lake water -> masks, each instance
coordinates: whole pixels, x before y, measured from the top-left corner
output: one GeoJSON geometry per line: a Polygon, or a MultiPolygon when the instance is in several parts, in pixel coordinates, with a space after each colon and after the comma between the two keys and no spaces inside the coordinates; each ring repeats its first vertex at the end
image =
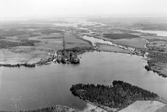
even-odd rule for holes
{"type": "Polygon", "coordinates": [[[148,30],[136,30],[138,31],[146,33],[153,33],[158,35],[156,36],[167,36],[167,31],[160,31],[148,30]]]}
{"type": "Polygon", "coordinates": [[[26,110],[45,107],[49,106],[53,106],[59,104],[81,109],[85,108],[86,103],[78,98],[73,96],[70,91],[70,87],[74,84],[81,83],[90,83],[111,84],[111,81],[116,80],[122,80],[138,86],[152,91],[158,93],[158,95],[167,99],[167,79],[163,78],[159,76],[155,73],[146,71],[144,68],[147,62],[140,57],[127,54],[118,53],[100,52],[88,52],[80,55],[81,59],[81,63],[78,65],[64,64],[66,65],[60,64],[56,64],[52,63],[51,65],[41,66],[33,68],[27,68],[23,67],[19,68],[1,68],[0,81],[0,110],[26,110]]]}

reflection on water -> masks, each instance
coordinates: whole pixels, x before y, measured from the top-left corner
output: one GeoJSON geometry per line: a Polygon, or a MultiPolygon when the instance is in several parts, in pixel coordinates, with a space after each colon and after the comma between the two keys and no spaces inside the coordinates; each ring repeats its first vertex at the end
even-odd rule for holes
{"type": "Polygon", "coordinates": [[[56,105],[57,104],[64,105],[81,109],[85,108],[86,103],[78,98],[73,96],[69,90],[73,84],[82,83],[91,83],[110,84],[114,80],[122,80],[157,93],[161,96],[167,99],[166,92],[167,84],[167,79],[163,78],[152,72],[149,72],[144,69],[145,61],[141,59],[141,57],[136,56],[132,56],[128,54],[115,53],[101,52],[89,52],[81,55],[81,63],[78,65],[73,65],[65,64],[67,65],[59,64],[54,64],[32,68],[27,68],[23,67],[19,68],[3,68],[3,75],[1,75],[0,103],[0,110],[24,110],[39,108],[56,105]]]}
{"type": "Polygon", "coordinates": [[[1,91],[2,81],[3,68],[0,68],[0,89],[1,91]]]}

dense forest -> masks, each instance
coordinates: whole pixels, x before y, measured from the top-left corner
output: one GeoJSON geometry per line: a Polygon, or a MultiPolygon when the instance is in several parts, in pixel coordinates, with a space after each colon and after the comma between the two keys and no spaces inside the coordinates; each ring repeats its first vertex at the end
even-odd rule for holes
{"type": "Polygon", "coordinates": [[[4,40],[0,40],[0,49],[3,48],[7,49],[5,48],[7,48],[19,46],[34,46],[35,44],[36,43],[41,41],[34,40],[30,40],[24,39],[19,42],[9,41],[4,40]]]}
{"type": "Polygon", "coordinates": [[[88,100],[88,101],[96,103],[101,105],[108,106],[114,108],[120,108],[125,107],[137,100],[152,100],[159,97],[158,96],[158,95],[154,93],[148,91],[138,87],[122,81],[113,81],[113,86],[109,85],[108,86],[97,84],[98,85],[90,84],[79,84],[73,85],[70,89],[70,90],[74,96],[78,96],[80,98],[84,100],[88,100]]]}

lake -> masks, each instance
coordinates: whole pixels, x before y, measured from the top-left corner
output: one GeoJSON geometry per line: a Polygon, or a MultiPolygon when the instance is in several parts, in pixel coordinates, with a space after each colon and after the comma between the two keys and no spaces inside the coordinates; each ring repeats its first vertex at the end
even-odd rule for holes
{"type": "Polygon", "coordinates": [[[5,68],[1,67],[0,82],[0,110],[26,110],[40,108],[49,106],[53,106],[58,104],[81,109],[85,108],[86,103],[78,98],[73,96],[70,91],[70,87],[74,84],[81,83],[93,83],[97,84],[97,83],[109,85],[114,80],[122,80],[157,93],[162,97],[167,99],[166,92],[167,84],[167,79],[163,78],[159,76],[155,73],[146,71],[144,68],[147,62],[140,57],[128,54],[117,53],[103,52],[88,52],[80,55],[81,59],[80,58],[81,63],[78,65],[64,64],[66,65],[54,63],[50,64],[52,65],[41,66],[33,68],[27,68],[23,67],[19,68],[5,68]]]}
{"type": "Polygon", "coordinates": [[[158,35],[156,36],[167,36],[167,31],[160,31],[154,30],[156,31],[152,30],[135,30],[138,31],[145,33],[153,33],[158,35]]]}

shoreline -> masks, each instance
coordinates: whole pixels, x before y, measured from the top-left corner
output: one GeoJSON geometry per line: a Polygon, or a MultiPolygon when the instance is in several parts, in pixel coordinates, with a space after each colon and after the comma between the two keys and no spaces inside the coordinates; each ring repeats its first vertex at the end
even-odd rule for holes
{"type": "MultiPolygon", "coordinates": [[[[151,65],[149,65],[149,58],[145,55],[143,53],[143,49],[145,53],[146,52],[147,46],[147,44],[150,42],[146,39],[143,39],[147,42],[145,46],[144,44],[144,49],[142,48],[137,48],[129,46],[119,45],[118,43],[118,45],[112,42],[111,41],[112,45],[95,42],[94,43],[89,40],[88,40],[82,37],[86,35],[82,35],[80,38],[80,36],[76,36],[76,38],[83,40],[87,42],[91,45],[90,49],[85,49],[85,47],[78,47],[81,51],[77,50],[77,54],[81,54],[87,52],[94,51],[101,52],[105,52],[122,53],[129,54],[139,56],[141,56],[147,59],[147,64],[144,68],[148,71],[152,71],[165,78],[167,77],[167,75],[165,75],[165,74],[160,71],[162,70],[157,70],[151,67],[151,65]],[[108,48],[102,48],[100,51],[100,45],[109,46],[108,48]],[[113,47],[115,47],[115,49],[113,48],[109,48],[110,46],[113,47]],[[120,50],[121,48],[122,50],[122,51],[120,50]],[[126,51],[123,51],[124,50],[126,51]]],[[[57,57],[55,58],[56,57],[52,58],[54,57],[49,57],[49,58],[42,60],[39,61],[34,63],[28,64],[30,63],[18,63],[14,64],[8,63],[2,63],[1,62],[0,67],[19,67],[23,66],[24,67],[33,68],[37,66],[47,65],[49,64],[53,61],[54,62],[65,64],[70,64],[70,62],[65,62],[57,61],[57,57]]],[[[102,39],[90,36],[93,38],[101,40],[108,42],[111,42],[109,41],[104,40],[106,39],[102,39]]],[[[73,47],[75,48],[69,48],[72,49],[76,49],[77,47],[73,47]]],[[[64,51],[62,50],[57,50],[60,51],[64,51]]]]}
{"type": "MultiPolygon", "coordinates": [[[[113,44],[111,45],[106,44],[104,43],[105,44],[102,43],[94,42],[94,46],[97,47],[97,51],[101,52],[99,51],[109,52],[120,53],[131,54],[139,56],[143,56],[141,57],[146,58],[147,62],[147,66],[146,64],[144,68],[148,71],[153,71],[153,72],[158,74],[158,75],[163,77],[166,78],[167,76],[164,72],[163,74],[163,68],[162,70],[158,70],[154,68],[152,68],[152,67],[149,63],[149,57],[146,55],[150,54],[147,52],[147,46],[150,42],[146,39],[143,39],[147,42],[144,46],[144,48],[139,48],[141,49],[129,46],[122,45],[113,43],[114,42],[108,41],[107,41],[104,39],[97,38],[97,39],[102,40],[107,42],[111,42],[113,44]],[[116,51],[112,50],[114,51],[106,50],[99,50],[99,46],[101,45],[104,45],[111,46],[122,49],[130,51],[128,52],[130,53],[118,51],[114,50],[116,51]],[[145,53],[143,55],[143,49],[145,53]],[[133,50],[130,49],[132,48],[133,50]]],[[[92,37],[95,38],[96,40],[96,37],[92,37]]],[[[141,36],[140,38],[142,39],[141,36]]],[[[93,43],[92,44],[93,46],[93,43]]]]}
{"type": "MultiPolygon", "coordinates": [[[[150,51],[149,53],[149,51],[145,51],[145,55],[144,55],[147,60],[147,66],[146,64],[144,68],[148,71],[151,71],[158,74],[158,75],[164,77],[162,78],[166,78],[167,76],[167,74],[163,73],[164,69],[164,67],[162,66],[158,66],[155,64],[160,63],[161,63],[165,65],[166,62],[164,63],[161,62],[166,59],[163,59],[166,57],[163,57],[163,53],[162,55],[161,53],[162,57],[156,56],[156,54],[152,54],[154,53],[150,51]],[[158,61],[156,60],[160,58],[162,60],[158,60],[158,61]]],[[[160,52],[156,52],[157,54],[160,52]]]]}
{"type": "Polygon", "coordinates": [[[167,78],[167,75],[163,73],[162,72],[161,70],[157,70],[151,67],[151,66],[148,62],[147,60],[147,65],[145,65],[145,69],[148,71],[151,71],[158,74],[158,75],[164,77],[162,78],[167,78]]]}
{"type": "MultiPolygon", "coordinates": [[[[17,67],[18,68],[22,67],[33,68],[37,66],[48,65],[52,63],[52,62],[60,64],[62,62],[58,62],[58,61],[54,59],[52,60],[48,60],[44,62],[41,62],[39,61],[35,63],[18,63],[14,64],[6,63],[0,63],[0,67],[4,67],[15,68],[17,67]]],[[[130,52],[129,53],[127,52],[128,53],[117,51],[113,51],[103,50],[93,49],[95,50],[91,49],[93,50],[89,50],[79,53],[78,54],[78,55],[82,55],[83,53],[96,51],[97,52],[103,52],[116,53],[120,53],[124,54],[135,55],[134,53],[130,52]]],[[[139,56],[141,55],[136,55],[139,56]]],[[[71,63],[66,63],[69,64],[71,63]]],[[[62,64],[64,64],[63,62],[62,64]]]]}

